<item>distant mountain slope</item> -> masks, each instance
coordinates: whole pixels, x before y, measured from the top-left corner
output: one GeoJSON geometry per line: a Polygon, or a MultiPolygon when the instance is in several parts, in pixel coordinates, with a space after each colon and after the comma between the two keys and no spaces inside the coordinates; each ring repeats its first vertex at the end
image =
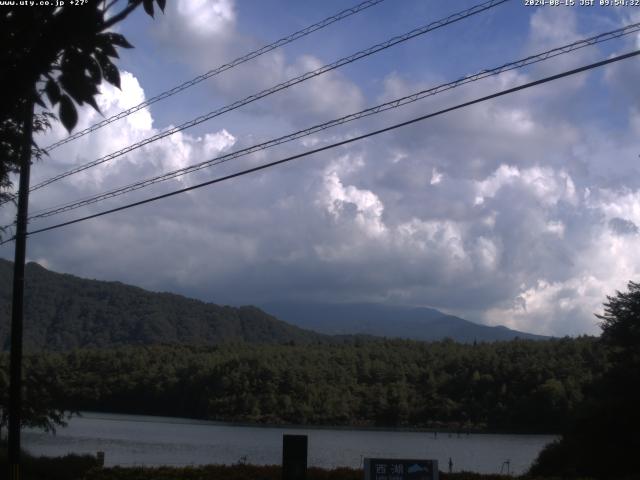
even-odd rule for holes
{"type": "Polygon", "coordinates": [[[365,334],[377,336],[392,337],[426,341],[437,341],[448,337],[458,342],[489,341],[497,341],[510,340],[518,337],[522,339],[547,339],[547,337],[520,332],[501,326],[491,327],[477,324],[455,316],[445,314],[435,309],[384,305],[380,304],[326,304],[292,303],[263,303],[261,307],[286,322],[304,328],[327,334],[365,334]]]}
{"type": "MultiPolygon", "coordinates": [[[[50,350],[63,350],[81,347],[107,347],[125,345],[142,345],[166,343],[181,344],[213,344],[232,341],[245,341],[255,343],[314,342],[328,339],[324,335],[307,331],[285,323],[255,307],[249,306],[236,308],[207,303],[168,293],[155,293],[121,283],[82,279],[71,275],[52,272],[35,263],[28,263],[26,269],[24,344],[26,348],[42,348],[50,350]]],[[[7,350],[9,343],[9,327],[10,321],[13,263],[0,258],[0,350],[7,350]]]]}

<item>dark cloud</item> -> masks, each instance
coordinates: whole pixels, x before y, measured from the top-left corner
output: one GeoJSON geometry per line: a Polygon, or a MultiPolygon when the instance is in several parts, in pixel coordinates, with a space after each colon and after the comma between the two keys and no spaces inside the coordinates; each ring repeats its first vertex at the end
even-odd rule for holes
{"type": "Polygon", "coordinates": [[[621,235],[634,235],[638,233],[638,228],[636,224],[629,220],[624,219],[622,218],[616,217],[609,220],[609,226],[614,233],[621,235]]]}

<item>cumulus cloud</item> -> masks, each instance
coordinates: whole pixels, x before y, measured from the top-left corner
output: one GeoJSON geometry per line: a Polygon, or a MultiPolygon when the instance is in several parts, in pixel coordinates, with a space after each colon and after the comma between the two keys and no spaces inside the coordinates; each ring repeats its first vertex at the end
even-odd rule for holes
{"type": "MultiPolygon", "coordinates": [[[[194,72],[202,73],[259,48],[268,42],[242,34],[236,28],[235,2],[230,0],[200,1],[178,0],[162,21],[156,35],[161,44],[178,52],[178,60],[188,65],[194,72]]],[[[275,109],[291,125],[300,126],[301,122],[309,126],[318,121],[323,121],[358,110],[362,107],[363,99],[359,87],[337,71],[332,71],[287,89],[286,94],[280,93],[267,97],[259,103],[246,106],[242,109],[253,114],[266,116],[275,109]]],[[[211,79],[209,83],[217,97],[232,103],[308,72],[315,70],[337,59],[321,59],[307,53],[289,59],[281,50],[274,50],[211,79]]]]}
{"type": "MultiPolygon", "coordinates": [[[[536,53],[555,48],[592,36],[593,32],[580,27],[578,20],[578,13],[576,8],[555,9],[538,9],[531,15],[529,32],[526,50],[529,53],[536,53]]],[[[583,48],[569,55],[563,55],[549,61],[538,64],[532,69],[539,75],[549,75],[580,66],[594,60],[597,56],[597,51],[593,49],[583,48]]],[[[553,88],[559,97],[579,88],[584,85],[585,77],[577,77],[577,78],[558,83],[563,87],[553,88]]]]}
{"type": "Polygon", "coordinates": [[[231,0],[178,0],[167,4],[166,14],[158,17],[151,32],[154,37],[160,42],[161,46],[177,59],[195,62],[206,51],[209,68],[232,58],[225,59],[230,48],[232,53],[243,45],[234,46],[232,42],[236,21],[235,2],[231,0]]]}
{"type": "MultiPolygon", "coordinates": [[[[28,255],[56,270],[178,292],[221,303],[259,303],[266,300],[371,301],[431,306],[490,324],[501,324],[532,332],[557,335],[598,332],[595,316],[605,297],[640,275],[640,257],[636,248],[640,211],[637,135],[640,130],[640,105],[630,82],[620,90],[636,67],[609,68],[600,86],[603,98],[624,98],[621,116],[582,115],[592,96],[589,78],[571,83],[570,90],[538,89],[488,102],[354,144],[208,188],[31,238],[28,255]],[[602,124],[616,122],[615,135],[602,124]]],[[[403,75],[384,65],[369,90],[362,88],[344,72],[332,72],[244,110],[242,116],[232,116],[175,135],[32,194],[33,211],[207,159],[289,131],[433,86],[436,70],[403,75]],[[244,123],[268,119],[257,134],[244,123]]],[[[195,71],[200,72],[258,46],[258,41],[240,33],[238,8],[231,0],[192,2],[171,1],[155,35],[195,71]]],[[[128,200],[164,192],[246,166],[278,159],[529,81],[545,72],[537,68],[491,78],[393,111],[267,151],[219,169],[204,170],[132,195],[128,200]]],[[[147,109],[57,150],[33,170],[35,182],[159,132],[151,111],[147,109]]],[[[242,68],[220,75],[208,89],[215,99],[234,100],[326,63],[320,55],[277,50],[242,68]]],[[[572,9],[538,9],[531,15],[522,50],[553,47],[585,35],[589,31],[572,9]]],[[[103,84],[100,105],[105,117],[142,101],[146,94],[133,73],[122,74],[122,91],[103,84]]],[[[101,118],[90,109],[81,109],[79,129],[101,118]]],[[[45,145],[66,135],[59,125],[39,141],[45,145]]],[[[89,213],[120,204],[117,199],[81,211],[89,213]]],[[[595,53],[585,51],[565,61],[582,62],[595,53]]],[[[76,213],[55,220],[74,218],[76,213]]]]}
{"type": "MultiPolygon", "coordinates": [[[[363,232],[370,236],[379,236],[384,234],[386,230],[382,218],[384,206],[378,197],[371,191],[364,189],[360,189],[352,185],[344,186],[337,170],[337,164],[332,164],[327,168],[324,178],[324,191],[320,200],[328,212],[337,220],[346,216],[348,221],[353,221],[361,227],[363,232]]],[[[359,162],[360,167],[364,164],[359,162]]]]}

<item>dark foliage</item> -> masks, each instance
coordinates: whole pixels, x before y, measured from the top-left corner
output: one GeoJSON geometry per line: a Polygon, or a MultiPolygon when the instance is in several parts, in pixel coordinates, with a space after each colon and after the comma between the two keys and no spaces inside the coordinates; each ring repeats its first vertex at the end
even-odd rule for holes
{"type": "MultiPolygon", "coordinates": [[[[31,455],[27,452],[23,452],[21,456],[21,472],[23,480],[75,480],[83,477],[90,472],[95,471],[98,467],[98,462],[96,457],[88,455],[76,455],[72,454],[57,458],[43,457],[36,457],[31,455]]],[[[0,442],[0,471],[6,471],[7,465],[7,452],[5,443],[0,442]]]]}
{"type": "MultiPolygon", "coordinates": [[[[209,465],[198,467],[184,467],[180,468],[170,467],[161,467],[151,468],[147,467],[127,468],[110,468],[91,472],[84,478],[94,480],[146,480],[150,479],[159,480],[272,480],[280,480],[282,476],[281,466],[275,465],[262,466],[246,465],[235,465],[231,466],[221,465],[209,465]]],[[[330,470],[315,468],[309,468],[307,474],[307,480],[362,480],[362,471],[357,469],[341,468],[330,470]]]]}
{"type": "Polygon", "coordinates": [[[534,474],[562,473],[565,477],[585,475],[601,478],[640,478],[640,412],[638,408],[640,404],[640,284],[629,282],[627,292],[617,292],[616,297],[607,297],[603,315],[597,316],[604,321],[601,325],[603,332],[599,344],[609,352],[610,366],[604,375],[589,388],[584,402],[579,405],[575,421],[571,423],[560,441],[544,450],[530,471],[534,474]]]}
{"type": "Polygon", "coordinates": [[[607,301],[604,305],[604,315],[595,315],[603,321],[601,325],[602,331],[602,342],[616,349],[616,361],[622,365],[629,366],[640,365],[638,357],[640,353],[640,283],[628,282],[628,292],[617,292],[615,297],[607,296],[607,301]]]}
{"type": "MultiPolygon", "coordinates": [[[[584,338],[541,342],[521,340],[472,346],[448,342],[425,343],[399,340],[356,342],[348,344],[266,345],[240,343],[208,347],[181,346],[129,347],[112,350],[81,350],[64,353],[38,354],[39,362],[30,362],[25,375],[41,378],[43,365],[56,371],[55,382],[64,395],[55,399],[56,407],[69,409],[188,417],[224,421],[257,423],[421,427],[532,432],[555,432],[574,416],[589,384],[601,374],[605,361],[604,352],[593,338],[584,338]]],[[[53,388],[45,383],[41,388],[53,388]]]]}
{"type": "MultiPolygon", "coordinates": [[[[55,432],[56,427],[66,425],[66,419],[71,413],[65,403],[67,394],[65,385],[60,376],[59,364],[49,357],[45,356],[29,356],[24,363],[24,368],[28,372],[24,379],[23,386],[22,412],[21,421],[23,426],[36,427],[49,432],[55,432]]],[[[7,355],[2,355],[0,359],[0,439],[2,439],[4,430],[8,422],[9,386],[9,360],[7,355]]]]}
{"type": "MultiPolygon", "coordinates": [[[[191,480],[280,480],[282,476],[281,465],[269,465],[263,466],[243,464],[229,465],[211,465],[192,467],[120,467],[102,468],[96,467],[96,457],[70,455],[58,458],[31,457],[27,455],[24,459],[23,480],[191,480]]],[[[326,469],[310,467],[307,472],[307,480],[363,480],[363,473],[361,469],[344,468],[326,469]]],[[[467,472],[453,473],[451,474],[440,472],[440,480],[511,480],[512,476],[492,474],[482,474],[467,472]]],[[[543,477],[527,477],[515,477],[524,480],[561,480],[561,476],[543,477]]],[[[0,469],[7,461],[0,445],[0,469]]]]}
{"type": "MultiPolygon", "coordinates": [[[[12,186],[8,174],[19,169],[19,157],[23,142],[22,135],[28,103],[35,102],[42,109],[32,120],[35,130],[43,126],[42,120],[50,120],[52,116],[48,109],[58,107],[58,117],[67,130],[72,130],[76,124],[78,117],[75,105],[89,104],[98,111],[95,97],[99,94],[98,87],[103,79],[118,87],[120,83],[118,70],[113,61],[118,55],[116,48],[132,48],[122,35],[107,31],[142,4],[149,15],[154,14],[154,0],[116,0],[112,2],[90,1],[80,7],[68,5],[59,8],[47,7],[4,6],[0,11],[0,89],[0,155],[0,200],[8,197],[6,190],[12,186]]],[[[160,9],[164,10],[165,0],[155,0],[160,9]]]]}

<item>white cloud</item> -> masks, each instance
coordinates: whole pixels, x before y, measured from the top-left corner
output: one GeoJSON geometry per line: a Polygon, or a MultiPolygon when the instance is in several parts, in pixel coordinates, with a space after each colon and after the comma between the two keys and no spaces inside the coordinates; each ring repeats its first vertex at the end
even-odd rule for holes
{"type": "Polygon", "coordinates": [[[431,185],[435,185],[439,184],[442,180],[443,178],[443,174],[439,172],[438,172],[436,168],[433,168],[430,183],[431,185]]]}
{"type": "Polygon", "coordinates": [[[495,271],[499,264],[500,251],[498,245],[491,239],[483,236],[479,236],[476,242],[474,250],[477,259],[476,261],[480,268],[491,271],[495,271]]]}
{"type": "MultiPolygon", "coordinates": [[[[176,290],[231,302],[241,281],[243,301],[255,301],[286,291],[302,298],[385,300],[430,305],[454,312],[473,312],[473,317],[534,332],[556,334],[595,331],[592,314],[608,292],[621,287],[640,268],[640,258],[622,260],[633,236],[622,236],[607,223],[616,217],[640,225],[640,196],[634,191],[606,190],[592,184],[589,196],[579,195],[573,176],[563,167],[545,163],[536,144],[534,152],[508,146],[519,140],[541,136],[543,130],[525,101],[516,108],[500,104],[465,115],[464,121],[445,121],[447,136],[466,135],[467,142],[457,144],[458,150],[386,138],[349,149],[339,155],[324,154],[325,163],[317,160],[243,179],[241,189],[238,182],[153,205],[134,212],[80,225],[68,241],[69,231],[56,233],[52,239],[34,242],[34,254],[49,261],[52,267],[81,274],[98,271],[106,278],[119,279],[154,288],[176,290]],[[454,166],[457,157],[472,151],[480,158],[493,160],[478,170],[474,161],[454,166]],[[498,138],[494,126],[503,125],[501,142],[494,144],[481,137],[498,138]],[[512,161],[495,162],[493,152],[512,161]],[[64,240],[65,248],[49,248],[64,240]]],[[[183,132],[148,147],[105,168],[86,174],[104,184],[124,183],[157,171],[181,167],[231,148],[238,140],[228,127],[196,136],[183,132]]],[[[155,133],[149,111],[142,120],[113,124],[110,131],[67,146],[65,161],[77,162],[82,152],[113,148],[119,141],[155,133]]],[[[124,103],[140,101],[143,93],[133,76],[125,73],[122,92],[107,88],[102,103],[107,115],[124,103]]],[[[54,189],[35,203],[36,208],[52,199],[80,195],[94,187],[81,182],[54,189]]],[[[568,147],[573,136],[556,136],[551,143],[568,147]]],[[[68,166],[54,161],[47,164],[48,171],[68,166]]],[[[264,152],[262,162],[277,154],[264,152]]]]}
{"type": "MultiPolygon", "coordinates": [[[[528,39],[525,50],[529,53],[537,53],[556,48],[592,36],[593,32],[583,31],[579,26],[577,9],[571,8],[540,8],[530,18],[530,26],[528,39]]],[[[569,55],[562,55],[549,61],[537,64],[532,69],[539,75],[549,75],[580,66],[594,60],[597,55],[596,49],[582,48],[573,52],[569,55]]],[[[584,86],[586,77],[575,77],[558,83],[561,87],[549,88],[548,96],[560,97],[584,86]]]]}
{"type": "Polygon", "coordinates": [[[535,285],[520,292],[518,296],[512,299],[512,306],[504,308],[493,308],[488,310],[485,315],[486,319],[496,325],[503,325],[520,330],[531,330],[533,326],[537,332],[550,335],[561,336],[568,334],[578,335],[586,331],[592,333],[596,331],[597,321],[593,314],[600,311],[603,299],[601,293],[606,287],[593,276],[585,276],[562,282],[551,283],[540,279],[535,285]],[[576,319],[584,319],[577,323],[576,319]]]}
{"type": "Polygon", "coordinates": [[[506,186],[516,186],[527,190],[537,197],[538,201],[548,206],[564,201],[574,204],[577,200],[575,186],[572,179],[567,173],[562,171],[558,172],[549,167],[534,167],[523,169],[509,165],[501,165],[496,171],[487,178],[481,181],[475,182],[476,188],[475,204],[483,204],[486,198],[494,197],[499,190],[506,186]]]}
{"type": "MultiPolygon", "coordinates": [[[[193,136],[186,132],[180,132],[57,182],[42,190],[36,190],[31,196],[31,211],[36,211],[108,190],[217,156],[235,143],[235,137],[223,128],[216,132],[206,133],[202,136],[193,136]]],[[[53,150],[33,171],[32,185],[75,167],[97,159],[159,133],[153,126],[153,119],[147,107],[93,133],[53,150]]],[[[121,90],[104,82],[101,86],[101,95],[97,98],[102,115],[87,106],[79,108],[78,132],[100,120],[103,115],[107,118],[125,109],[140,103],[145,99],[144,92],[135,76],[128,72],[121,72],[121,90]]],[[[52,130],[36,139],[43,146],[67,136],[66,132],[60,124],[55,124],[52,130]]],[[[185,181],[190,177],[181,177],[176,181],[185,181]]]]}
{"type": "MultiPolygon", "coordinates": [[[[465,236],[462,225],[456,222],[446,221],[436,221],[432,220],[426,221],[414,218],[410,221],[399,225],[397,229],[397,241],[401,249],[407,252],[421,252],[427,259],[437,257],[446,262],[446,268],[458,273],[469,270],[468,255],[464,245],[465,236]]],[[[425,262],[426,266],[430,262],[425,262]]]]}
{"type": "Polygon", "coordinates": [[[320,200],[328,212],[336,219],[342,219],[353,220],[367,236],[379,236],[385,234],[386,228],[382,220],[384,206],[380,200],[373,192],[350,185],[345,186],[340,178],[336,163],[327,168],[324,177],[324,193],[320,200]]]}
{"type": "MultiPolygon", "coordinates": [[[[595,94],[584,82],[572,82],[570,90],[543,88],[504,97],[344,147],[208,188],[31,238],[30,255],[61,271],[134,283],[149,288],[176,291],[223,303],[252,303],[277,298],[403,302],[436,307],[474,319],[544,334],[598,333],[594,316],[605,297],[640,274],[640,255],[635,247],[640,223],[640,187],[637,145],[640,104],[630,81],[623,92],[619,88],[630,71],[611,69],[600,86],[600,94],[624,98],[623,121],[613,129],[601,125],[621,119],[584,114],[595,94]]],[[[431,66],[405,74],[390,74],[385,63],[371,83],[361,88],[344,72],[332,72],[232,114],[164,139],[110,163],[33,194],[32,211],[180,167],[370,105],[435,85],[441,73],[431,66]]],[[[258,40],[242,34],[239,10],[232,1],[210,1],[197,19],[189,12],[197,3],[170,2],[168,14],[158,19],[157,38],[198,73],[258,46],[258,40]]],[[[529,81],[544,72],[536,67],[524,72],[509,72],[375,117],[267,151],[219,169],[206,170],[131,196],[140,199],[247,165],[270,161],[529,81]]],[[[279,50],[221,76],[202,89],[218,101],[232,101],[333,60],[303,48],[279,50]]],[[[59,149],[34,169],[34,182],[158,132],[151,110],[145,110],[59,149]]],[[[536,51],[578,38],[586,29],[572,10],[537,9],[521,38],[536,51]]],[[[99,101],[105,116],[140,102],[145,95],[134,74],[122,74],[122,92],[105,84],[99,101]]],[[[81,109],[79,129],[101,118],[90,109],[81,109]]],[[[59,126],[42,143],[66,136],[59,126]]],[[[594,54],[585,52],[562,61],[579,62],[594,54]]],[[[119,204],[120,199],[82,211],[91,212],[119,204]]],[[[561,69],[560,62],[543,68],[561,69]]]]}
{"type": "Polygon", "coordinates": [[[168,3],[165,15],[160,16],[155,20],[151,33],[166,51],[170,52],[175,58],[182,61],[195,62],[204,55],[208,56],[206,68],[197,73],[202,73],[224,62],[227,50],[232,49],[233,33],[236,26],[235,0],[177,0],[168,3]]]}
{"type": "Polygon", "coordinates": [[[564,238],[565,226],[562,221],[552,221],[554,220],[547,222],[547,231],[557,235],[560,238],[564,238]]]}
{"type": "Polygon", "coordinates": [[[578,26],[575,10],[570,8],[561,8],[557,9],[549,8],[540,8],[531,16],[530,25],[530,34],[531,44],[537,48],[541,45],[553,47],[563,44],[569,43],[576,40],[578,26]]]}
{"type": "Polygon", "coordinates": [[[231,0],[177,0],[175,12],[190,34],[194,34],[208,39],[218,36],[220,32],[225,30],[235,24],[235,19],[234,2],[231,0]]]}
{"type": "MultiPolygon", "coordinates": [[[[239,32],[236,27],[238,21],[234,0],[179,0],[163,18],[155,34],[162,45],[175,53],[175,58],[199,74],[260,48],[269,41],[256,39],[239,32]]],[[[241,109],[253,115],[267,117],[276,111],[280,121],[285,121],[297,128],[327,120],[362,109],[363,97],[358,86],[336,70],[295,85],[241,109]]],[[[230,104],[321,67],[335,59],[322,59],[310,54],[302,54],[289,59],[281,48],[267,53],[207,80],[212,95],[230,104]]]]}

